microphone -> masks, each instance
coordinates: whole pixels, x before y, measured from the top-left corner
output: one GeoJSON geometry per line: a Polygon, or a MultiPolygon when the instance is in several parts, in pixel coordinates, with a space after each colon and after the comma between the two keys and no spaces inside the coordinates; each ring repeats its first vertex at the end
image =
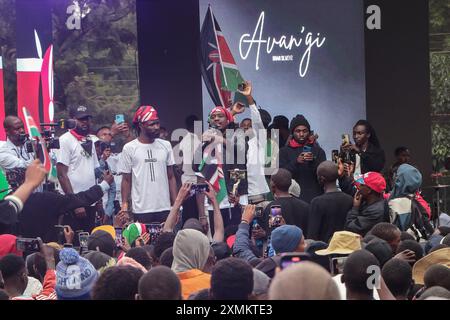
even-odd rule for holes
{"type": "Polygon", "coordinates": [[[60,120],[54,123],[40,123],[40,126],[43,127],[58,127],[62,129],[72,129],[76,128],[76,120],[72,119],[60,119],[60,120]]]}

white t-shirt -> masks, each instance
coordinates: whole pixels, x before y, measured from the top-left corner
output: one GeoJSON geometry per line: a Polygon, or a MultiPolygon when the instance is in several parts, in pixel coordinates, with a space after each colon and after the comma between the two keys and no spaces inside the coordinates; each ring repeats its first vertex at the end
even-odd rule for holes
{"type": "Polygon", "coordinates": [[[132,188],[131,193],[133,214],[165,211],[171,209],[169,186],[167,172],[167,166],[174,166],[174,158],[172,149],[170,142],[160,139],[156,139],[152,144],[144,144],[135,139],[124,146],[119,163],[119,173],[132,173],[132,188]]]}
{"type": "Polygon", "coordinates": [[[65,165],[69,167],[68,172],[68,176],[74,193],[82,192],[87,190],[96,184],[95,173],[95,168],[99,167],[99,164],[94,144],[96,137],[94,136],[89,136],[92,141],[92,151],[90,156],[84,149],[81,144],[70,132],[67,132],[61,136],[59,140],[60,144],[60,149],[56,152],[57,156],[57,162],[65,165]]]}

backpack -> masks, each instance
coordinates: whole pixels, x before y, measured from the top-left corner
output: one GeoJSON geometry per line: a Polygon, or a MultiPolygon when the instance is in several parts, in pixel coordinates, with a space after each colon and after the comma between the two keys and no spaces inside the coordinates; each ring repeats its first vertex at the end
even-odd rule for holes
{"type": "Polygon", "coordinates": [[[410,195],[403,197],[394,199],[389,201],[390,215],[390,222],[398,227],[402,231],[406,231],[411,230],[416,237],[417,242],[418,240],[423,239],[427,240],[434,230],[430,223],[426,210],[415,197],[415,195],[410,195]]]}

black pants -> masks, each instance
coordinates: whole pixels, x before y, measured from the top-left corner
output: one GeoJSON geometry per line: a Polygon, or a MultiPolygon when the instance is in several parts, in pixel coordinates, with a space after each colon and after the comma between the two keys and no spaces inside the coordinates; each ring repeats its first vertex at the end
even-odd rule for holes
{"type": "Polygon", "coordinates": [[[82,218],[80,218],[76,217],[75,213],[72,213],[64,216],[63,223],[65,225],[70,225],[73,230],[75,232],[80,230],[91,233],[91,231],[95,228],[96,208],[95,206],[90,206],[88,207],[84,207],[86,211],[86,216],[82,218]]]}
{"type": "MultiPolygon", "coordinates": [[[[242,216],[242,211],[240,206],[236,206],[230,208],[220,209],[224,224],[224,228],[226,228],[231,225],[235,225],[237,226],[240,224],[242,216]]],[[[208,211],[209,215],[209,222],[211,230],[211,235],[213,236],[215,231],[214,228],[214,212],[212,211],[208,211]]]]}
{"type": "Polygon", "coordinates": [[[139,222],[144,224],[159,223],[165,222],[169,214],[169,210],[165,211],[147,213],[133,214],[133,218],[135,222],[139,222]]]}

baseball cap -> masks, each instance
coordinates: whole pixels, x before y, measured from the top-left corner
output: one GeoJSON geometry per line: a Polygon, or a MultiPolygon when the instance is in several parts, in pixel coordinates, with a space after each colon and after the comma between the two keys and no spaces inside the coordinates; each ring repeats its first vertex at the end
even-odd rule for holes
{"type": "Polygon", "coordinates": [[[70,109],[70,115],[72,118],[81,119],[87,117],[92,117],[92,115],[86,106],[79,105],[81,106],[77,106],[70,109]]]}
{"type": "Polygon", "coordinates": [[[360,175],[355,178],[355,183],[357,186],[361,185],[365,185],[374,191],[378,193],[382,193],[386,188],[386,182],[384,178],[380,173],[376,172],[367,172],[366,174],[360,175]]]}

